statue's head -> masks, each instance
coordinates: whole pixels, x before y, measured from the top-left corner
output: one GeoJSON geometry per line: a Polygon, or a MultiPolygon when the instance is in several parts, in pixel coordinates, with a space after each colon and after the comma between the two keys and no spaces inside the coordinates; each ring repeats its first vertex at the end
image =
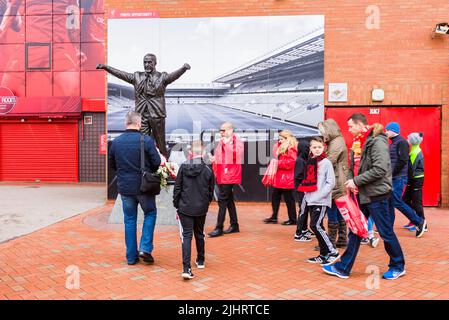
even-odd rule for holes
{"type": "Polygon", "coordinates": [[[157,63],[157,59],[155,55],[149,53],[144,56],[143,62],[144,66],[144,70],[147,72],[151,72],[154,70],[157,63]]]}

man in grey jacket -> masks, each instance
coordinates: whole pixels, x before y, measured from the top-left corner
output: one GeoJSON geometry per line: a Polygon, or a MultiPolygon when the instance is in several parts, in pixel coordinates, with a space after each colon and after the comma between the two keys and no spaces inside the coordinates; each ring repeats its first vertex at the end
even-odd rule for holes
{"type": "MultiPolygon", "coordinates": [[[[366,141],[363,147],[358,173],[354,178],[347,181],[345,186],[355,192],[359,192],[361,209],[366,217],[372,217],[381,237],[384,241],[385,250],[390,257],[389,270],[383,274],[383,279],[396,279],[405,274],[405,259],[400,245],[393,228],[394,209],[392,201],[392,172],[389,151],[388,139],[383,131],[383,126],[379,124],[372,126],[368,126],[365,116],[361,114],[353,114],[348,120],[348,124],[350,131],[359,130],[367,133],[366,141]]],[[[332,266],[324,266],[323,271],[329,274],[342,278],[348,278],[356,258],[360,246],[361,238],[350,232],[348,245],[346,250],[339,262],[332,266]]]]}

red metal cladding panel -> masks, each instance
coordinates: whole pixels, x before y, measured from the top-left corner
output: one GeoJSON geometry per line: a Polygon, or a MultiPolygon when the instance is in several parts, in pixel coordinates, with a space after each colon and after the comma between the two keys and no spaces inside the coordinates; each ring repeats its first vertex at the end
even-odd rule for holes
{"type": "Polygon", "coordinates": [[[53,96],[59,96],[76,97],[80,96],[80,72],[53,72],[53,96]]]}
{"type": "Polygon", "coordinates": [[[98,71],[81,71],[81,94],[82,98],[91,99],[105,99],[106,78],[104,72],[98,71]]]}
{"type": "Polygon", "coordinates": [[[70,14],[68,15],[53,15],[53,39],[54,43],[58,43],[65,42],[63,43],[71,42],[80,43],[80,18],[79,14],[70,14]]]}
{"type": "Polygon", "coordinates": [[[26,42],[43,42],[48,43],[52,41],[52,15],[39,15],[35,16],[26,16],[26,23],[28,27],[26,30],[26,42]]]}
{"type": "Polygon", "coordinates": [[[83,13],[104,13],[104,0],[80,0],[80,6],[83,13]]]}
{"type": "Polygon", "coordinates": [[[40,15],[47,14],[52,11],[52,0],[26,0],[26,15],[40,15]]]}
{"type": "Polygon", "coordinates": [[[0,44],[0,76],[4,72],[16,72],[25,71],[25,46],[22,44],[0,44]]]}
{"type": "Polygon", "coordinates": [[[20,97],[24,97],[25,95],[25,72],[7,72],[1,73],[0,71],[0,86],[9,88],[13,93],[15,96],[20,97]]]}
{"type": "Polygon", "coordinates": [[[412,132],[424,132],[424,140],[421,146],[425,159],[425,182],[423,190],[423,202],[425,206],[438,206],[440,201],[441,175],[441,124],[440,113],[441,111],[439,107],[362,107],[358,108],[344,107],[327,107],[325,113],[326,119],[332,118],[336,120],[342,130],[348,149],[352,142],[352,136],[347,129],[347,120],[350,115],[356,112],[360,112],[366,115],[369,123],[379,122],[386,126],[386,124],[393,121],[398,122],[401,126],[401,135],[405,137],[412,132]]]}
{"type": "Polygon", "coordinates": [[[81,42],[105,42],[105,26],[104,17],[103,13],[101,14],[83,14],[81,22],[81,42]]]}
{"type": "Polygon", "coordinates": [[[60,123],[52,122],[53,123],[43,122],[22,123],[18,122],[0,122],[0,181],[33,181],[37,180],[53,182],[78,182],[78,127],[76,122],[60,123]]]}
{"type": "Polygon", "coordinates": [[[26,72],[26,97],[43,97],[52,96],[52,72],[36,71],[34,72],[26,72]]]}
{"type": "Polygon", "coordinates": [[[82,71],[90,70],[92,71],[96,70],[96,67],[98,63],[104,64],[106,55],[105,50],[105,42],[98,42],[96,43],[81,43],[81,49],[83,56],[81,67],[82,71]]]}

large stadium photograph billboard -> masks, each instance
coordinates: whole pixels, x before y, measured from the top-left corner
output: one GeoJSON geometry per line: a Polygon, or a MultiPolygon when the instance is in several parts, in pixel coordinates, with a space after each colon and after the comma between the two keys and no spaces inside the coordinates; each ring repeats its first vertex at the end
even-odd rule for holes
{"type": "MultiPolygon", "coordinates": [[[[299,138],[318,134],[317,125],[324,117],[324,16],[320,15],[287,16],[188,18],[110,19],[108,23],[108,65],[128,73],[144,70],[143,59],[147,53],[155,54],[157,61],[156,70],[170,74],[179,69],[187,63],[191,68],[166,87],[165,94],[166,120],[165,125],[165,135],[171,160],[179,163],[184,160],[183,153],[173,152],[173,146],[187,143],[199,137],[206,141],[215,141],[219,136],[218,128],[225,121],[232,122],[239,137],[247,143],[251,141],[273,141],[280,130],[289,129],[299,138]]],[[[117,77],[108,74],[108,136],[110,141],[125,130],[124,118],[127,111],[135,109],[135,87],[117,77]]],[[[272,148],[268,147],[264,160],[254,165],[266,166],[272,148]]]]}

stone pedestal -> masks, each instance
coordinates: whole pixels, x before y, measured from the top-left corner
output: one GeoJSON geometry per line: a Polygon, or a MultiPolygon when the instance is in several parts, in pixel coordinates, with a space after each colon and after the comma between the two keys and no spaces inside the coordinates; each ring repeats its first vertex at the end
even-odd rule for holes
{"type": "MultiPolygon", "coordinates": [[[[169,185],[166,189],[162,189],[160,194],[156,198],[157,216],[156,225],[178,225],[176,218],[176,210],[173,206],[173,185],[169,185]]],[[[121,197],[122,196],[118,195],[111,213],[108,220],[108,224],[124,224],[124,219],[123,210],[121,197]]],[[[143,223],[143,212],[139,204],[138,209],[138,222],[139,224],[143,223]]]]}

